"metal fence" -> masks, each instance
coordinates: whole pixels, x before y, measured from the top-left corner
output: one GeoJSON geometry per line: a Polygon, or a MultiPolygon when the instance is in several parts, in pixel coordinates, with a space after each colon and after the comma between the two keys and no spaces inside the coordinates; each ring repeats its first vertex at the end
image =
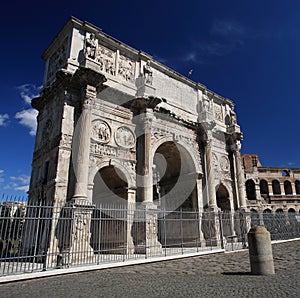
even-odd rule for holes
{"type": "Polygon", "coordinates": [[[247,232],[251,226],[264,224],[270,232],[272,239],[288,239],[300,237],[300,225],[299,214],[267,214],[236,212],[199,212],[195,210],[185,210],[179,209],[174,211],[160,210],[156,206],[132,205],[104,205],[70,204],[51,206],[42,201],[35,204],[17,201],[1,201],[0,206],[0,275],[4,275],[70,267],[86,265],[98,265],[115,262],[124,262],[130,260],[161,257],[221,249],[234,250],[247,247],[247,232]]]}

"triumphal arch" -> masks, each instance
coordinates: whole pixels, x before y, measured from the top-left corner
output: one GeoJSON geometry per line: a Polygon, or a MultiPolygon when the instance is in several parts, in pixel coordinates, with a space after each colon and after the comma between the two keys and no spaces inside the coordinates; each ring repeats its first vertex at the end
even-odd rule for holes
{"type": "MultiPolygon", "coordinates": [[[[240,156],[242,134],[236,119],[233,102],[215,93],[200,83],[195,82],[160,63],[144,52],[138,51],[106,34],[93,25],[71,17],[43,54],[43,58],[46,62],[43,88],[39,97],[32,100],[32,106],[38,110],[38,126],[32,166],[32,174],[29,195],[29,204],[57,206],[52,215],[53,221],[41,235],[41,239],[51,239],[51,245],[61,247],[57,226],[64,206],[73,206],[72,246],[79,242],[88,250],[94,250],[91,232],[89,217],[96,206],[108,204],[119,206],[135,205],[135,210],[147,209],[152,210],[198,210],[200,218],[204,210],[243,210],[247,209],[244,191],[244,179],[240,156]]],[[[128,250],[138,252],[139,244],[147,242],[156,243],[158,249],[160,245],[157,229],[157,212],[150,213],[140,225],[144,226],[144,231],[135,236],[132,231],[133,221],[128,220],[126,242],[128,250]]],[[[26,240],[29,246],[34,237],[34,233],[26,240]]],[[[199,238],[204,237],[199,227],[199,238]]]]}

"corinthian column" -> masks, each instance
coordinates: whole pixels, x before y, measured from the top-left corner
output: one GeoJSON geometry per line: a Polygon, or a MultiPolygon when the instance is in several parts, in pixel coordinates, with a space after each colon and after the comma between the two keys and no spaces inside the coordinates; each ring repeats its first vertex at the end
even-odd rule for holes
{"type": "Polygon", "coordinates": [[[138,98],[134,99],[132,103],[131,108],[135,115],[134,120],[136,125],[137,147],[137,189],[138,201],[149,203],[153,203],[153,161],[151,141],[152,133],[153,110],[163,99],[152,97],[147,98],[138,98]]]}
{"type": "Polygon", "coordinates": [[[153,160],[152,156],[151,137],[151,130],[153,115],[153,111],[150,109],[146,109],[145,113],[141,115],[143,134],[141,137],[143,138],[143,144],[140,149],[142,150],[142,158],[141,156],[142,162],[140,168],[141,181],[141,185],[143,189],[142,194],[142,201],[146,203],[153,203],[153,160]]]}
{"type": "Polygon", "coordinates": [[[241,157],[240,150],[241,148],[240,141],[236,141],[236,143],[234,147],[233,146],[233,151],[235,162],[235,166],[236,170],[235,172],[237,181],[238,191],[239,200],[240,208],[243,209],[247,209],[247,205],[245,193],[245,189],[244,174],[241,162],[241,157]]]}
{"type": "Polygon", "coordinates": [[[215,209],[217,208],[215,185],[214,165],[212,151],[212,140],[208,140],[205,149],[206,169],[207,190],[208,198],[208,204],[210,208],[215,209]]]}
{"type": "Polygon", "coordinates": [[[73,140],[73,165],[76,179],[73,198],[75,200],[87,200],[88,196],[88,176],[89,164],[90,142],[91,120],[91,104],[92,100],[96,95],[96,88],[91,86],[87,86],[84,96],[84,100],[82,106],[82,112],[80,117],[77,123],[73,140]]]}

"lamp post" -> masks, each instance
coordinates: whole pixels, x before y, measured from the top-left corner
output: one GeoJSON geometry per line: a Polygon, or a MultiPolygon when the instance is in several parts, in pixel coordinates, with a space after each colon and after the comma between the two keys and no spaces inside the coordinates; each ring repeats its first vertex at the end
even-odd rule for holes
{"type": "Polygon", "coordinates": [[[159,183],[160,179],[160,175],[158,170],[156,170],[156,165],[153,165],[153,183],[155,186],[155,191],[157,195],[158,199],[157,206],[160,207],[161,207],[161,200],[160,187],[159,183]]]}

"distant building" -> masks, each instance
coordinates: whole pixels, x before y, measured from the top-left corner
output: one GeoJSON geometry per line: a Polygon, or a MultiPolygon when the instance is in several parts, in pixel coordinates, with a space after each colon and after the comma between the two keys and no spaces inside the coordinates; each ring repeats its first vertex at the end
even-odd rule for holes
{"type": "Polygon", "coordinates": [[[26,202],[12,201],[6,201],[0,203],[0,238],[3,240],[14,240],[19,239],[22,231],[22,227],[25,220],[26,206],[26,202]]]}
{"type": "Polygon", "coordinates": [[[250,209],[262,211],[283,212],[299,212],[300,208],[300,168],[289,168],[267,167],[262,166],[259,160],[258,155],[254,154],[243,154],[242,159],[245,175],[245,181],[247,204],[250,209]]]}

